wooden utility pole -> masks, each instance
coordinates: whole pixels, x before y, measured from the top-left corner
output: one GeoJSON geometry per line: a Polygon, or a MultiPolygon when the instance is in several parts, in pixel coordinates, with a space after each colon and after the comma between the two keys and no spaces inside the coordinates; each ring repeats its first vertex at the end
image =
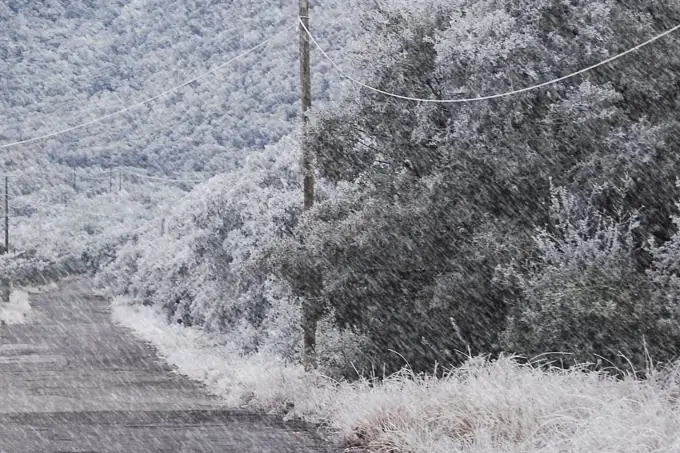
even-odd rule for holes
{"type": "Polygon", "coordinates": [[[110,165],[109,172],[109,193],[113,192],[112,191],[113,183],[113,175],[112,168],[110,165]]]}
{"type": "Polygon", "coordinates": [[[4,253],[9,253],[9,199],[8,186],[9,188],[8,180],[8,176],[5,176],[4,193],[5,197],[4,198],[4,243],[4,253]]]}
{"type": "MultiPolygon", "coordinates": [[[[9,253],[9,220],[8,209],[9,205],[8,201],[9,197],[8,190],[8,176],[5,176],[4,193],[4,217],[5,221],[4,226],[5,226],[4,249],[3,253],[9,253]]],[[[10,302],[11,290],[11,281],[7,275],[0,275],[0,302],[4,302],[6,303],[10,302]]]]}
{"type": "MultiPolygon", "coordinates": [[[[303,184],[304,210],[307,211],[313,207],[315,199],[314,155],[309,142],[308,126],[309,122],[308,111],[312,106],[311,85],[310,52],[310,40],[308,34],[310,29],[309,6],[309,0],[299,0],[299,16],[301,23],[299,28],[300,40],[300,63],[302,126],[301,140],[303,167],[303,184]]],[[[315,301],[311,296],[303,302],[302,309],[303,353],[303,362],[305,370],[309,371],[316,366],[316,335],[317,321],[315,301]]]]}
{"type": "Polygon", "coordinates": [[[314,158],[313,153],[309,145],[308,132],[308,122],[309,124],[308,111],[312,106],[311,83],[310,54],[310,40],[307,32],[310,28],[309,11],[309,0],[299,0],[300,4],[300,18],[302,23],[300,26],[300,65],[301,87],[301,103],[303,124],[302,137],[303,170],[304,178],[304,209],[308,210],[313,207],[314,203],[315,188],[314,165],[314,158]]]}
{"type": "Polygon", "coordinates": [[[73,187],[74,191],[77,191],[77,185],[76,172],[76,168],[74,165],[73,170],[73,187]]]}

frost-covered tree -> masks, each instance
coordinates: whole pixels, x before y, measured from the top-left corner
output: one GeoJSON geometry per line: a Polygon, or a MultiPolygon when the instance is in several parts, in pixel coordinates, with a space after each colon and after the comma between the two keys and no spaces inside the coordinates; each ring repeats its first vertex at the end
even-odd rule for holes
{"type": "Polygon", "coordinates": [[[654,302],[660,305],[665,311],[668,317],[667,322],[676,328],[680,323],[680,231],[677,229],[680,225],[680,218],[674,215],[673,220],[676,230],[671,239],[652,248],[653,261],[653,265],[648,274],[654,285],[653,294],[654,302]]]}
{"type": "MultiPolygon", "coordinates": [[[[125,293],[145,303],[162,307],[171,322],[199,326],[222,334],[245,354],[257,351],[270,351],[292,361],[300,359],[301,344],[300,313],[302,300],[294,294],[287,282],[279,278],[275,256],[284,237],[288,237],[302,212],[301,193],[301,173],[298,163],[299,145],[296,139],[288,138],[248,157],[242,168],[216,177],[198,186],[179,203],[167,218],[162,236],[156,224],[122,247],[115,260],[100,273],[100,281],[118,294],[125,293]]],[[[321,363],[335,371],[344,372],[351,368],[350,361],[359,358],[360,337],[337,329],[327,315],[321,322],[319,330],[321,363]]]]}
{"type": "Polygon", "coordinates": [[[680,326],[664,305],[652,296],[651,281],[636,269],[634,230],[640,226],[636,218],[612,219],[594,211],[591,205],[584,205],[562,188],[556,188],[551,191],[550,223],[545,227],[537,228],[534,238],[538,253],[527,263],[522,263],[526,270],[515,270],[504,275],[518,279],[522,294],[520,301],[512,308],[508,328],[504,335],[504,349],[531,356],[549,353],[566,354],[557,357],[567,363],[601,362],[604,367],[613,365],[623,369],[632,364],[637,372],[648,365],[676,360],[680,343],[680,326]]]}
{"type": "Polygon", "coordinates": [[[294,144],[288,140],[248,158],[244,169],[218,176],[197,187],[185,197],[166,219],[164,236],[160,236],[157,226],[140,237],[139,241],[126,247],[118,261],[107,273],[115,280],[121,275],[130,279],[121,287],[152,302],[165,306],[170,315],[218,329],[237,324],[245,319],[256,325],[262,319],[264,309],[260,304],[265,302],[262,293],[268,279],[266,269],[260,268],[266,262],[261,255],[295,214],[300,191],[299,176],[294,144]],[[135,271],[132,275],[118,266],[131,266],[133,262],[135,271]]]}
{"type": "MultiPolygon", "coordinates": [[[[629,231],[627,261],[613,264],[629,302],[649,295],[645,272],[652,260],[642,245],[651,234],[664,242],[673,234],[670,219],[677,193],[674,176],[680,169],[680,158],[671,151],[677,138],[680,61],[673,49],[679,38],[672,35],[636,55],[549,87],[502,99],[462,104],[409,103],[361,88],[351,92],[341,104],[317,111],[311,130],[322,176],[333,184],[338,195],[322,201],[315,212],[299,225],[285,265],[292,286],[300,296],[320,300],[337,311],[338,321],[370,336],[375,360],[398,366],[401,359],[390,350],[403,354],[416,368],[428,368],[434,359],[451,360],[458,351],[499,352],[508,313],[527,296],[520,288],[497,280],[496,270],[514,261],[528,264],[541,254],[533,232],[550,221],[550,180],[607,219],[636,217],[640,225],[629,231]]],[[[666,30],[680,14],[678,5],[667,1],[651,7],[611,1],[475,1],[408,3],[396,1],[379,2],[364,22],[368,34],[356,51],[363,79],[376,88],[403,95],[434,99],[477,96],[502,92],[549,80],[588,66],[666,30]]],[[[631,332],[648,332],[647,326],[631,332]]]]}

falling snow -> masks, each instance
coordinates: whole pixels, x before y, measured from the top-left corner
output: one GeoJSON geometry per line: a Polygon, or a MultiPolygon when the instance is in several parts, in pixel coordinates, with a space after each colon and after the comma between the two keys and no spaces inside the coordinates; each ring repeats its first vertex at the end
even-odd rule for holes
{"type": "Polygon", "coordinates": [[[620,2],[613,0],[378,0],[310,0],[310,28],[301,27],[296,0],[265,5],[250,0],[173,2],[158,0],[0,1],[0,204],[3,232],[0,243],[0,453],[261,452],[551,453],[680,451],[680,78],[680,7],[676,1],[620,2]],[[310,39],[312,106],[303,122],[300,111],[300,50],[310,39]],[[303,209],[303,169],[306,162],[315,179],[313,206],[303,209]]]}

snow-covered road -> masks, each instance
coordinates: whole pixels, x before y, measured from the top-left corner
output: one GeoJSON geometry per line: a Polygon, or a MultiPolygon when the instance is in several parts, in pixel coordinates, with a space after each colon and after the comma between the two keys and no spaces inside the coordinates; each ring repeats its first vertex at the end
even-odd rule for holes
{"type": "Polygon", "coordinates": [[[211,396],[198,384],[176,373],[158,357],[154,349],[138,340],[127,331],[111,322],[108,301],[93,294],[83,280],[74,280],[61,284],[59,289],[33,296],[30,320],[25,324],[0,326],[0,453],[109,452],[141,453],[170,452],[309,452],[332,451],[307,426],[225,408],[219,400],[211,396]]]}

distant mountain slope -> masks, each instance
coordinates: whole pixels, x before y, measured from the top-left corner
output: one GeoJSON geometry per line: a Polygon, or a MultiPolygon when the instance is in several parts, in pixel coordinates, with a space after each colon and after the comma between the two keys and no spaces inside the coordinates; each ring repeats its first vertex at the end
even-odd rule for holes
{"type": "MultiPolygon", "coordinates": [[[[143,100],[221,64],[274,35],[278,35],[271,44],[197,82],[159,100],[106,121],[49,140],[0,151],[0,170],[22,170],[27,162],[45,165],[63,164],[83,166],[126,165],[144,167],[159,173],[203,172],[213,174],[229,170],[250,148],[258,148],[277,140],[294,129],[298,114],[298,39],[295,29],[298,2],[292,1],[201,0],[168,2],[160,0],[103,1],[99,0],[11,0],[0,4],[0,103],[0,144],[28,138],[87,121],[143,100]]],[[[326,47],[339,59],[352,33],[350,15],[353,2],[330,0],[319,6],[313,2],[312,24],[326,47]]],[[[338,77],[328,70],[328,64],[317,57],[313,63],[315,102],[330,97],[338,77]]]]}

